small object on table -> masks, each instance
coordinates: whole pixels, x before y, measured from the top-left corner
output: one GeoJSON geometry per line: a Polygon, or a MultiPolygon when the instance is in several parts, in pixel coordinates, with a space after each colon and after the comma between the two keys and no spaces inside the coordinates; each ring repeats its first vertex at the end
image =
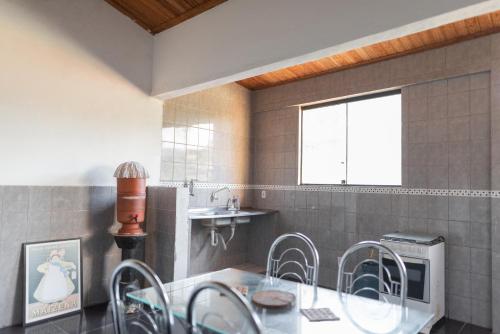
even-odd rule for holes
{"type": "Polygon", "coordinates": [[[235,288],[233,289],[235,289],[240,292],[243,296],[247,296],[249,290],[248,286],[238,285],[233,287],[235,288]]]}
{"type": "Polygon", "coordinates": [[[307,317],[309,321],[313,322],[326,321],[333,321],[340,320],[340,318],[335,315],[329,308],[311,308],[309,309],[301,309],[300,311],[303,315],[307,317]]]}
{"type": "Polygon", "coordinates": [[[296,298],[294,294],[287,292],[275,290],[267,290],[265,291],[259,291],[254,294],[252,298],[252,302],[259,307],[271,309],[275,309],[284,308],[292,306],[295,302],[296,298]]]}

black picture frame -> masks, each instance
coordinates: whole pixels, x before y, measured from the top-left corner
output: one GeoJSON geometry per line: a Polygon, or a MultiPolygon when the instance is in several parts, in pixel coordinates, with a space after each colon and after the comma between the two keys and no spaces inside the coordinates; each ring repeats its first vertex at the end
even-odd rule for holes
{"type": "MultiPolygon", "coordinates": [[[[83,279],[82,246],[82,238],[69,238],[67,239],[62,239],[32,242],[23,243],[23,326],[25,327],[45,322],[70,315],[81,313],[83,306],[83,279]],[[61,255],[61,250],[66,251],[66,247],[72,247],[70,243],[74,243],[73,247],[76,247],[76,258],[79,264],[75,264],[75,269],[71,268],[71,270],[76,271],[77,287],[77,292],[70,294],[62,300],[53,302],[52,303],[39,301],[35,303],[30,303],[30,294],[34,295],[33,286],[30,273],[33,271],[32,266],[37,265],[37,271],[40,266],[47,264],[48,270],[52,272],[57,271],[51,267],[52,259],[57,255],[63,264],[59,263],[56,264],[66,278],[63,266],[73,262],[62,261],[64,254],[61,255]],[[46,252],[47,256],[47,260],[44,264],[39,262],[33,263],[30,261],[31,253],[35,247],[43,248],[40,253],[46,252]],[[29,316],[28,312],[32,311],[31,305],[39,305],[42,315],[37,317],[29,316]],[[54,310],[66,307],[70,302],[78,304],[76,307],[69,307],[65,310],[57,312],[54,310]],[[52,252],[60,252],[56,255],[52,252]]],[[[44,273],[35,291],[39,289],[44,279],[46,284],[50,284],[48,273],[44,273]]],[[[61,278],[59,274],[55,274],[59,279],[59,283],[61,278]]],[[[40,290],[49,291],[52,289],[48,288],[40,290]]]]}

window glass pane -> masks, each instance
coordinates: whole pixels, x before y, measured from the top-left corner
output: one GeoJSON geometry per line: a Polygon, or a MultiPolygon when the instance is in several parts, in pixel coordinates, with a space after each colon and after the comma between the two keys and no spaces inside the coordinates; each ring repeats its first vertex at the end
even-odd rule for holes
{"type": "Polygon", "coordinates": [[[346,155],[346,104],[334,105],[304,110],[302,114],[302,183],[317,184],[340,184],[345,179],[346,173],[346,167],[345,163],[346,155]]]}
{"type": "Polygon", "coordinates": [[[352,102],[348,103],[348,125],[347,184],[373,185],[401,185],[401,94],[387,96],[352,102]]]}

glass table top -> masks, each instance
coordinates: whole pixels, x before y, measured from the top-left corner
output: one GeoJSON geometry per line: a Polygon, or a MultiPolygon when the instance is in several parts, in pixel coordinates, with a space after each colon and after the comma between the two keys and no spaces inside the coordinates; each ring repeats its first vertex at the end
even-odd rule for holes
{"type": "MultiPolygon", "coordinates": [[[[222,282],[232,287],[244,287],[249,289],[245,297],[251,302],[252,295],[257,291],[268,290],[279,290],[293,293],[296,297],[296,302],[291,308],[280,310],[267,310],[252,306],[262,322],[264,329],[264,333],[312,333],[316,334],[329,333],[388,333],[395,334],[418,333],[432,319],[433,314],[414,309],[386,303],[376,300],[344,294],[341,299],[336,291],[318,287],[316,297],[314,293],[314,288],[303,284],[274,278],[266,279],[263,275],[232,269],[224,270],[208,273],[169,283],[164,285],[168,295],[173,312],[176,317],[185,319],[186,313],[186,308],[191,292],[196,285],[204,281],[212,280],[222,282]],[[333,321],[311,322],[299,312],[303,308],[329,308],[341,320],[333,321]]],[[[226,307],[214,296],[207,295],[206,298],[201,298],[196,303],[197,311],[205,309],[219,314],[225,319],[237,318],[236,309],[226,307]]],[[[153,289],[144,289],[128,293],[128,297],[152,307],[159,307],[153,289]]],[[[227,333],[226,325],[215,317],[203,324],[210,330],[221,333],[227,333]]]]}

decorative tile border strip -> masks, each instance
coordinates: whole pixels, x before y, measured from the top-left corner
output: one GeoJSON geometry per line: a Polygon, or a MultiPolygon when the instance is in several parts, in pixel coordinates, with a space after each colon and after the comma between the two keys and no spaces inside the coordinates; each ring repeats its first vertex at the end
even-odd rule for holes
{"type": "MultiPolygon", "coordinates": [[[[217,183],[213,183],[195,182],[194,184],[194,188],[199,189],[217,189],[221,188],[226,187],[230,189],[257,189],[254,185],[248,184],[239,184],[217,183]]],[[[165,181],[160,183],[160,186],[169,187],[187,187],[185,183],[186,182],[170,181],[165,181]]]]}
{"type": "MultiPolygon", "coordinates": [[[[478,190],[456,189],[433,189],[419,188],[387,187],[354,186],[304,185],[269,185],[247,184],[208,183],[201,183],[195,182],[195,189],[216,189],[226,187],[230,189],[253,190],[277,190],[288,191],[333,192],[356,193],[379,194],[420,195],[418,196],[442,196],[465,197],[496,198],[500,198],[500,190],[478,190]]],[[[160,186],[175,187],[185,187],[184,182],[162,182],[160,186]]]]}

